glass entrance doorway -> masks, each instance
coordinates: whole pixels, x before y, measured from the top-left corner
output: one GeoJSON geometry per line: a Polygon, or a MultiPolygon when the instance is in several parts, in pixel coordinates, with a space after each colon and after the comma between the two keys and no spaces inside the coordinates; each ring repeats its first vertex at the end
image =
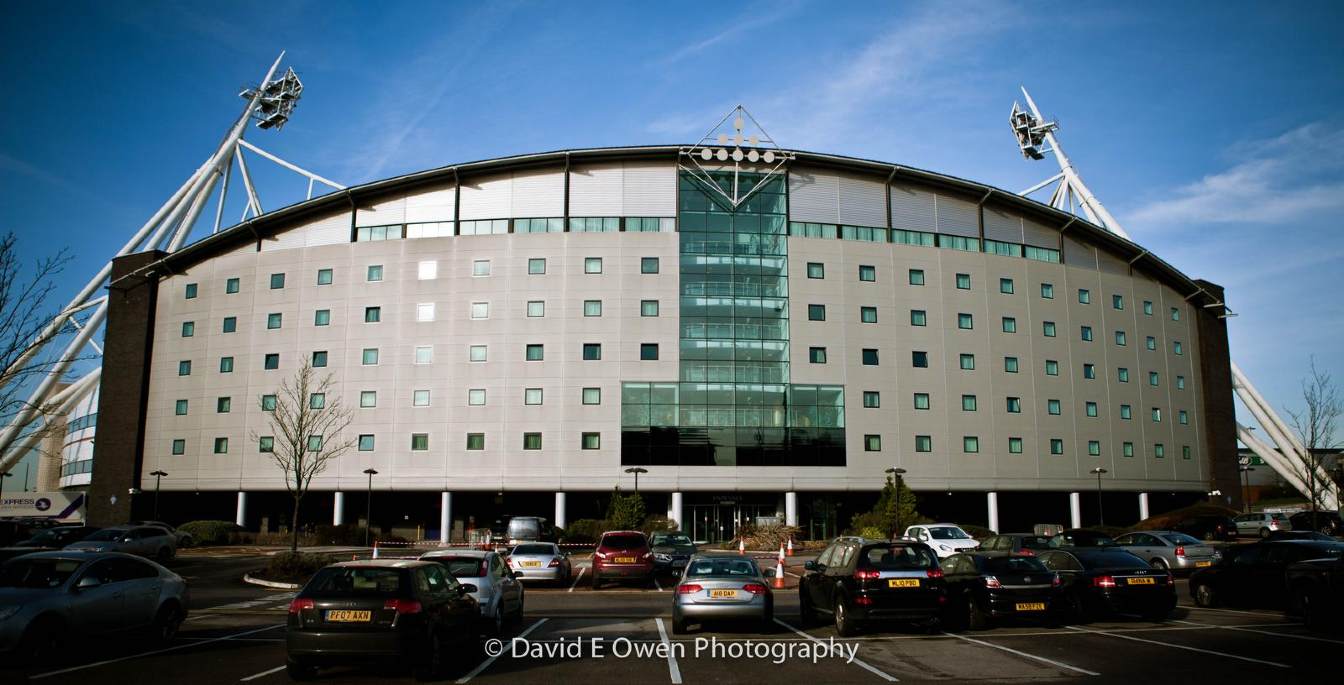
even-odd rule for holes
{"type": "Polygon", "coordinates": [[[730,502],[693,505],[687,507],[691,524],[690,529],[692,540],[698,544],[710,544],[730,541],[736,538],[739,528],[745,525],[760,525],[779,522],[775,505],[753,504],[730,502]]]}

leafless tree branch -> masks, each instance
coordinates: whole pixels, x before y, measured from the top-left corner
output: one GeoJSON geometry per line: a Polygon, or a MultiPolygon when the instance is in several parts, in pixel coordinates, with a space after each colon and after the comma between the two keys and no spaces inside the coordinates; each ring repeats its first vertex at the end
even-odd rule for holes
{"type": "Polygon", "coordinates": [[[1344,402],[1329,372],[1318,369],[1313,356],[1310,363],[1310,374],[1301,381],[1304,408],[1286,410],[1304,448],[1306,454],[1298,459],[1302,479],[1307,486],[1311,509],[1314,512],[1323,505],[1324,495],[1332,485],[1321,477],[1322,459],[1325,453],[1344,447],[1344,441],[1339,437],[1338,424],[1340,417],[1344,412],[1344,402]]]}

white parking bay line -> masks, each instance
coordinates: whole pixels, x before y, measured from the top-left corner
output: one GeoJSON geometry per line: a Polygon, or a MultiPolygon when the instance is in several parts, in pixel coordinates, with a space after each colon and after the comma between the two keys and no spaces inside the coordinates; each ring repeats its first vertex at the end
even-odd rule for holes
{"type": "Polygon", "coordinates": [[[679,685],[683,682],[681,676],[678,664],[674,652],[671,647],[664,623],[661,618],[655,618],[662,645],[667,654],[671,683],[674,685],[679,685]]]}
{"type": "MultiPolygon", "coordinates": [[[[897,678],[888,674],[860,659],[855,657],[851,663],[871,672],[889,682],[900,682],[897,678]]],[[[820,644],[826,645],[826,642],[806,633],[776,617],[772,620],[780,625],[807,639],[820,644]]]]}
{"type": "Polygon", "coordinates": [[[141,657],[154,655],[178,650],[183,648],[194,647],[215,642],[225,641],[249,635],[284,627],[283,623],[229,635],[177,645],[170,647],[77,666],[30,676],[32,680],[53,676],[133,659],[141,657]]]}
{"type": "Polygon", "coordinates": [[[1266,617],[1272,617],[1281,615],[1275,612],[1259,611],[1236,610],[1217,608],[1180,605],[1180,608],[1199,611],[1204,611],[1224,613],[1231,613],[1242,614],[1266,617]]]}
{"type": "Polygon", "coordinates": [[[580,570],[578,574],[575,578],[573,583],[567,591],[572,593],[587,569],[587,567],[580,567],[580,570]]]}
{"type": "MultiPolygon", "coordinates": [[[[489,657],[464,676],[455,681],[457,685],[463,685],[479,674],[484,671],[496,661],[503,652],[501,647],[501,653],[494,656],[489,657]]],[[[515,639],[520,639],[524,638],[548,620],[547,618],[541,618],[515,637],[515,639]]]]}
{"type": "Polygon", "coordinates": [[[1091,671],[1044,657],[1024,652],[1004,646],[987,642],[948,632],[943,632],[944,635],[972,643],[997,649],[1027,658],[1039,661],[1087,675],[1092,676],[1099,676],[1099,673],[1091,671]]]}
{"type": "Polygon", "coordinates": [[[287,667],[283,665],[274,668],[241,678],[239,682],[246,682],[261,678],[283,670],[287,667]]]}
{"type": "Polygon", "coordinates": [[[1090,629],[1078,626],[1066,626],[1071,629],[1082,632],[1108,636],[1132,641],[1141,642],[1212,655],[1235,659],[1282,668],[1292,668],[1287,664],[1258,659],[1230,653],[1153,640],[1115,633],[1090,629]]]}
{"type": "Polygon", "coordinates": [[[1303,635],[1289,634],[1241,626],[1229,626],[1197,623],[1183,620],[1175,620],[1175,622],[1203,628],[1239,631],[1286,638],[1297,640],[1301,640],[1322,642],[1338,644],[1344,644],[1344,640],[1339,640],[1313,636],[1303,635]]]}

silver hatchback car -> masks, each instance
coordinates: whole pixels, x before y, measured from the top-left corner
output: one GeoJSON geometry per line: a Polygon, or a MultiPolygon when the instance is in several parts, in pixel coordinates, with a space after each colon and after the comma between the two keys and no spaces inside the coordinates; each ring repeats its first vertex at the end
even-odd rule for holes
{"type": "Polygon", "coordinates": [[[104,529],[92,534],[80,541],[67,546],[67,550],[87,552],[122,552],[154,559],[162,563],[172,559],[176,554],[177,540],[173,533],[155,526],[119,526],[104,529]]]}
{"type": "Polygon", "coordinates": [[[508,554],[507,561],[518,580],[526,582],[543,581],[566,582],[572,578],[572,565],[568,554],[560,549],[557,544],[532,542],[516,545],[508,554]]]}
{"type": "Polygon", "coordinates": [[[502,634],[505,624],[516,624],[522,621],[524,610],[524,588],[498,552],[483,550],[445,549],[431,551],[419,556],[421,560],[433,561],[444,565],[452,576],[464,584],[474,585],[478,590],[469,594],[478,602],[482,619],[487,630],[497,635],[502,634]]]}
{"type": "Polygon", "coordinates": [[[1181,532],[1157,530],[1159,531],[1139,531],[1128,533],[1116,538],[1116,543],[1128,551],[1147,561],[1155,568],[1166,570],[1190,570],[1212,566],[1222,557],[1218,550],[1191,536],[1181,532]]]}
{"type": "Polygon", "coordinates": [[[755,561],[745,557],[695,555],[689,561],[674,594],[672,629],[675,635],[687,632],[688,625],[707,620],[730,620],[755,622],[763,633],[773,630],[773,594],[755,561]]]}

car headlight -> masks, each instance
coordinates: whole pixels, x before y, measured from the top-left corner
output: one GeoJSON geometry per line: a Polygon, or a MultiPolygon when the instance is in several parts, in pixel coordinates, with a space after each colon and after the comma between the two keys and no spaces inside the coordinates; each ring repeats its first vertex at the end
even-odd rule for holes
{"type": "Polygon", "coordinates": [[[943,551],[953,551],[952,548],[951,548],[946,545],[940,544],[939,543],[938,548],[943,551]]]}
{"type": "Polygon", "coordinates": [[[17,614],[22,609],[22,605],[7,605],[5,606],[0,606],[0,621],[6,620],[17,614]]]}
{"type": "Polygon", "coordinates": [[[664,562],[669,562],[672,560],[672,556],[669,554],[661,553],[657,553],[653,555],[657,561],[664,562]]]}

